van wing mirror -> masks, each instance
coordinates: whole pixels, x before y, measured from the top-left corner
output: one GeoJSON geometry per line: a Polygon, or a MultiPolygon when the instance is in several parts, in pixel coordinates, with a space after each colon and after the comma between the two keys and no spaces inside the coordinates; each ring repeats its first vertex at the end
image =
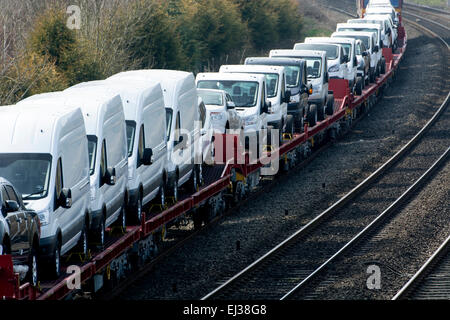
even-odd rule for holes
{"type": "Polygon", "coordinates": [[[292,94],[291,90],[287,90],[285,94],[285,101],[286,103],[290,103],[290,102],[292,95],[292,94]]]}
{"type": "Polygon", "coordinates": [[[348,63],[349,61],[349,56],[348,55],[344,55],[343,58],[343,63],[348,63]]]}
{"type": "Polygon", "coordinates": [[[71,189],[64,189],[61,191],[61,195],[60,193],[58,201],[59,206],[65,209],[70,209],[72,206],[73,201],[72,198],[72,194],[71,189]]]}
{"type": "Polygon", "coordinates": [[[379,46],[375,46],[374,48],[374,52],[378,52],[379,50],[379,46]]]}
{"type": "Polygon", "coordinates": [[[230,110],[235,109],[236,107],[235,103],[230,101],[228,102],[227,103],[227,109],[230,110]]]}
{"type": "Polygon", "coordinates": [[[146,148],[145,150],[144,148],[144,153],[142,161],[144,166],[149,166],[153,164],[153,152],[151,148],[146,148]]]}
{"type": "Polygon", "coordinates": [[[19,211],[20,207],[18,203],[16,201],[12,200],[6,200],[5,205],[4,211],[4,216],[6,216],[10,213],[16,212],[19,211]]]}
{"type": "Polygon", "coordinates": [[[263,108],[262,113],[269,113],[270,108],[271,110],[272,105],[270,101],[269,101],[265,103],[263,108]]]}
{"type": "Polygon", "coordinates": [[[106,171],[105,178],[104,176],[104,181],[107,185],[114,186],[116,183],[116,172],[115,168],[108,168],[106,171]]]}

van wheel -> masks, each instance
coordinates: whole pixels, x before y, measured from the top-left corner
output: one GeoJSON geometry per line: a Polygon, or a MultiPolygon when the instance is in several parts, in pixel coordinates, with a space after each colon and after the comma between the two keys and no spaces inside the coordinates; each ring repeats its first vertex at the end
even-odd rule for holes
{"type": "Polygon", "coordinates": [[[163,207],[164,210],[165,208],[166,203],[165,194],[165,185],[163,184],[162,183],[159,189],[159,195],[160,203],[163,207]]]}
{"type": "Polygon", "coordinates": [[[174,202],[177,203],[178,201],[178,196],[179,188],[178,181],[177,179],[174,183],[173,187],[172,188],[172,195],[174,199],[174,202]]]}
{"type": "Polygon", "coordinates": [[[386,72],[386,62],[384,58],[382,61],[382,62],[381,66],[380,71],[381,74],[385,74],[386,72]]]}
{"type": "Polygon", "coordinates": [[[328,94],[327,99],[327,104],[326,111],[327,115],[332,116],[334,113],[334,95],[332,94],[328,94]]]}
{"type": "Polygon", "coordinates": [[[299,133],[303,132],[304,128],[304,117],[302,113],[295,121],[294,126],[295,124],[295,131],[299,133]]]}
{"type": "Polygon", "coordinates": [[[38,257],[37,253],[38,251],[34,246],[29,257],[29,270],[27,278],[30,283],[33,287],[37,287],[38,283],[38,257]]]}
{"type": "Polygon", "coordinates": [[[86,224],[84,224],[83,227],[78,245],[78,249],[80,253],[81,253],[86,257],[88,254],[88,233],[86,224]]]}
{"type": "Polygon", "coordinates": [[[195,165],[192,171],[190,182],[190,190],[193,194],[194,193],[198,192],[198,169],[197,165],[195,165]]]}
{"type": "Polygon", "coordinates": [[[105,232],[106,234],[105,227],[105,219],[102,217],[99,228],[98,229],[96,233],[96,241],[98,244],[100,250],[104,250],[103,249],[105,242],[105,232]]]}
{"type": "Polygon", "coordinates": [[[286,128],[286,133],[292,136],[290,137],[293,138],[294,132],[294,119],[292,115],[288,115],[287,117],[286,128]]]}
{"type": "Polygon", "coordinates": [[[136,221],[137,223],[141,223],[142,218],[143,206],[142,198],[142,194],[139,194],[138,201],[137,199],[136,212],[136,221]]]}
{"type": "Polygon", "coordinates": [[[51,263],[53,270],[51,274],[52,277],[56,279],[58,279],[61,275],[61,244],[59,240],[60,239],[58,239],[55,245],[55,247],[51,261],[51,263]]]}
{"type": "Polygon", "coordinates": [[[124,230],[126,230],[127,224],[126,215],[125,204],[124,204],[121,209],[121,213],[118,220],[119,224],[123,229],[124,230]]]}
{"type": "Polygon", "coordinates": [[[358,77],[356,83],[356,95],[361,96],[363,91],[362,77],[358,77]]]}
{"type": "Polygon", "coordinates": [[[317,110],[317,105],[313,104],[311,105],[310,105],[307,119],[310,127],[314,127],[317,123],[317,117],[318,119],[317,110]]]}
{"type": "Polygon", "coordinates": [[[319,108],[319,106],[317,106],[317,119],[318,121],[322,121],[325,120],[326,116],[325,112],[325,108],[323,104],[321,104],[319,108]]]}

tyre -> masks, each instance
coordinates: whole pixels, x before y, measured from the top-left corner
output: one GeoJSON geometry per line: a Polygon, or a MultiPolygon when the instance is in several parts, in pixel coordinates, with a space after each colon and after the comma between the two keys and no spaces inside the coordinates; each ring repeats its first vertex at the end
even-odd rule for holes
{"type": "Polygon", "coordinates": [[[190,184],[189,188],[192,193],[194,193],[198,192],[198,170],[197,165],[194,165],[194,167],[192,170],[191,179],[189,180],[189,184],[190,184]]]}
{"type": "Polygon", "coordinates": [[[327,101],[326,113],[330,116],[334,114],[334,95],[332,94],[328,94],[327,101]]]}
{"type": "Polygon", "coordinates": [[[27,277],[27,281],[34,287],[37,287],[39,279],[38,276],[38,250],[34,246],[30,253],[29,257],[29,261],[28,263],[29,269],[27,277]]]}
{"type": "Polygon", "coordinates": [[[166,204],[165,190],[166,188],[164,184],[164,183],[162,183],[159,190],[158,197],[160,203],[164,208],[166,204]]]}
{"type": "Polygon", "coordinates": [[[139,193],[139,194],[136,206],[135,213],[135,221],[140,224],[142,219],[143,207],[143,200],[142,193],[139,193]]]}
{"type": "Polygon", "coordinates": [[[295,132],[302,133],[304,129],[304,117],[302,113],[301,115],[296,118],[294,122],[295,130],[295,132]]]}
{"type": "Polygon", "coordinates": [[[294,119],[292,115],[288,115],[287,117],[286,128],[286,133],[291,135],[293,138],[294,132],[294,119]]]}
{"type": "Polygon", "coordinates": [[[125,202],[121,209],[121,212],[118,219],[118,225],[120,226],[125,230],[127,226],[127,219],[125,207],[125,202]]]}
{"type": "Polygon", "coordinates": [[[326,116],[325,110],[325,106],[322,104],[321,104],[317,106],[317,119],[318,121],[322,121],[325,120],[326,116]]]}
{"type": "Polygon", "coordinates": [[[266,142],[262,144],[265,145],[263,144],[270,146],[268,145],[272,145],[272,130],[274,130],[274,127],[272,126],[268,126],[267,129],[267,135],[266,142]]]}
{"type": "Polygon", "coordinates": [[[174,201],[174,203],[177,203],[178,201],[178,197],[179,189],[178,180],[177,178],[173,184],[171,192],[171,196],[173,197],[174,201]]]}
{"type": "Polygon", "coordinates": [[[385,74],[386,72],[386,62],[384,58],[382,61],[382,62],[381,66],[380,71],[381,74],[385,74]]]}
{"type": "Polygon", "coordinates": [[[318,114],[317,113],[317,105],[313,104],[311,105],[310,105],[307,119],[308,121],[309,127],[314,127],[317,123],[318,114]]]}
{"type": "Polygon", "coordinates": [[[50,262],[52,269],[51,274],[52,278],[57,279],[61,276],[61,244],[59,238],[56,242],[53,254],[50,262]]]}
{"type": "Polygon", "coordinates": [[[105,244],[106,230],[105,221],[105,217],[102,217],[100,224],[98,228],[95,233],[95,242],[98,246],[100,250],[102,250],[105,244]]]}
{"type": "Polygon", "coordinates": [[[356,87],[355,89],[356,95],[361,96],[363,91],[362,77],[358,77],[356,81],[356,87]]]}

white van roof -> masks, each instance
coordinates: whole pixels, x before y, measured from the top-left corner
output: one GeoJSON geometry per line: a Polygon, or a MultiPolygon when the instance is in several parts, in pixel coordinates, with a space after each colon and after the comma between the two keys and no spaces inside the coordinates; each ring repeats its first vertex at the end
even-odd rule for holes
{"type": "Polygon", "coordinates": [[[285,69],[284,67],[280,66],[258,65],[222,65],[219,71],[221,73],[246,73],[265,74],[274,73],[280,75],[278,76],[282,76],[285,69]]]}
{"type": "Polygon", "coordinates": [[[72,87],[64,91],[63,94],[67,100],[67,104],[75,107],[77,105],[81,107],[85,121],[87,134],[97,134],[99,122],[103,122],[105,118],[109,118],[118,113],[123,112],[122,100],[119,94],[103,89],[96,87],[84,86],[86,87],[72,87]]]}
{"type": "Polygon", "coordinates": [[[124,72],[114,75],[107,80],[130,79],[139,79],[147,81],[159,81],[162,88],[166,107],[172,107],[176,104],[178,97],[185,92],[195,88],[195,79],[193,74],[188,72],[172,70],[163,70],[154,69],[150,70],[140,70],[124,72]]]}
{"type": "Polygon", "coordinates": [[[43,153],[48,154],[53,152],[53,144],[60,136],[64,136],[82,126],[84,127],[84,122],[81,110],[80,108],[69,108],[64,105],[64,100],[52,94],[53,98],[48,98],[41,96],[34,100],[31,99],[12,107],[0,108],[0,117],[2,121],[0,128],[0,139],[1,151],[4,153],[43,153]]]}
{"type": "Polygon", "coordinates": [[[339,38],[338,42],[336,39],[337,38],[318,37],[310,37],[312,38],[307,38],[305,39],[305,43],[327,43],[336,44],[337,41],[338,43],[354,44],[355,40],[356,39],[346,38],[339,38]]]}
{"type": "Polygon", "coordinates": [[[144,81],[137,79],[128,79],[125,81],[117,79],[109,79],[105,80],[85,82],[72,87],[75,88],[89,87],[96,88],[93,90],[104,90],[108,92],[120,94],[125,116],[125,120],[131,120],[135,121],[144,108],[145,107],[160,99],[163,99],[163,95],[160,83],[156,81],[149,81],[151,80],[144,81]]]}
{"type": "Polygon", "coordinates": [[[196,81],[199,82],[197,81],[207,80],[205,81],[212,80],[237,81],[248,81],[261,83],[265,80],[265,76],[263,75],[257,74],[235,73],[198,73],[196,81]]]}
{"type": "Polygon", "coordinates": [[[376,36],[373,32],[359,31],[337,31],[339,32],[335,32],[330,36],[334,37],[335,35],[348,36],[364,36],[377,39],[376,38],[376,36]]]}
{"type": "Polygon", "coordinates": [[[338,22],[336,31],[337,30],[340,28],[346,28],[344,27],[355,28],[367,28],[382,29],[381,25],[379,24],[369,24],[351,23],[339,23],[338,22]]]}
{"type": "Polygon", "coordinates": [[[313,50],[302,50],[282,49],[278,49],[274,50],[270,50],[270,57],[282,57],[280,56],[287,57],[294,57],[292,58],[301,57],[326,57],[326,53],[325,51],[313,50]]]}

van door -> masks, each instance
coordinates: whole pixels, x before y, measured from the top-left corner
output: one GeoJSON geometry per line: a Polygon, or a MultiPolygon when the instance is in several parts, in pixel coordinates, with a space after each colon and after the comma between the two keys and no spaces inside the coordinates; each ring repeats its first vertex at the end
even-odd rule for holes
{"type": "Polygon", "coordinates": [[[62,236],[62,241],[61,246],[63,246],[74,237],[76,236],[77,226],[77,219],[74,219],[71,215],[70,209],[65,209],[61,207],[58,201],[64,187],[63,167],[62,158],[60,157],[57,162],[55,176],[54,202],[54,209],[53,213],[54,217],[54,220],[59,222],[58,225],[60,227],[62,236]]]}

